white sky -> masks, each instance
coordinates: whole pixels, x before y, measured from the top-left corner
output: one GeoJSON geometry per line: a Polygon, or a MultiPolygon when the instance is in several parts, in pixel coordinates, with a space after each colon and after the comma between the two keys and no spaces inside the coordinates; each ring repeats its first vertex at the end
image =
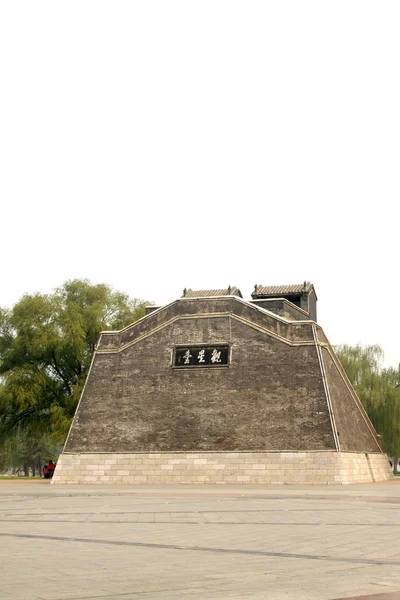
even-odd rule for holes
{"type": "Polygon", "coordinates": [[[399,261],[400,7],[399,1],[217,1],[126,1],[10,2],[0,4],[0,128],[1,274],[0,305],[11,306],[26,292],[48,292],[69,278],[83,278],[106,283],[137,297],[164,304],[181,295],[184,287],[196,289],[238,286],[248,299],[255,284],[272,285],[311,281],[317,290],[319,320],[332,344],[381,344],[386,354],[386,366],[400,363],[398,304],[400,293],[399,261]]]}

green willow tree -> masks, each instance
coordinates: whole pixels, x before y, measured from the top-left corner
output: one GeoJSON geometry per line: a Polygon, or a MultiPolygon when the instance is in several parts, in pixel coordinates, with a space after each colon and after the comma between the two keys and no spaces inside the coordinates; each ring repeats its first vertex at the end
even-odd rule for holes
{"type": "Polygon", "coordinates": [[[378,345],[362,347],[358,345],[353,347],[346,345],[341,345],[335,349],[348,377],[373,424],[377,432],[381,435],[384,449],[389,456],[394,457],[394,467],[396,473],[400,454],[400,368],[397,370],[392,368],[382,369],[383,351],[378,345]]]}
{"type": "Polygon", "coordinates": [[[106,284],[93,285],[88,280],[71,280],[49,295],[37,294],[24,296],[11,310],[0,309],[0,443],[5,444],[14,438],[20,440],[25,438],[39,442],[41,436],[60,443],[64,441],[88,372],[93,353],[101,331],[120,329],[144,316],[146,302],[131,298],[126,294],[115,291],[106,284]]]}
{"type": "Polygon", "coordinates": [[[28,477],[31,471],[33,476],[41,474],[43,463],[47,463],[50,459],[54,459],[59,453],[61,449],[60,445],[55,442],[50,438],[42,434],[36,435],[32,435],[26,431],[22,431],[18,434],[16,434],[11,438],[7,438],[3,443],[1,447],[0,458],[0,472],[8,470],[14,475],[18,475],[22,473],[28,477]]]}

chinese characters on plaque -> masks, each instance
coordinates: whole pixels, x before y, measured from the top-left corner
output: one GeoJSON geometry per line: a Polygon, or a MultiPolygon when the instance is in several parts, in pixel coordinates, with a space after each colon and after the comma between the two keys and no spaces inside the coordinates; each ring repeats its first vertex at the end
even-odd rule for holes
{"type": "Polygon", "coordinates": [[[174,366],[176,367],[217,366],[228,365],[229,359],[229,345],[217,345],[215,346],[179,347],[175,349],[175,355],[174,366]]]}

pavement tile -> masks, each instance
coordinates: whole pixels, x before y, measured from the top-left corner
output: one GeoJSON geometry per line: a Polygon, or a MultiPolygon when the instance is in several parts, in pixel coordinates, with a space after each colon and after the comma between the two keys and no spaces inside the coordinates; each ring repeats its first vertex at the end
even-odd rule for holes
{"type": "Polygon", "coordinates": [[[59,486],[1,484],[0,489],[0,560],[1,567],[0,600],[130,600],[173,600],[228,600],[329,600],[347,598],[357,599],[369,594],[365,600],[400,600],[400,562],[397,516],[400,494],[400,480],[397,485],[373,484],[353,486],[123,486],[59,486]],[[20,575],[15,583],[16,570],[20,575]],[[55,580],[48,573],[55,573],[55,580]]]}

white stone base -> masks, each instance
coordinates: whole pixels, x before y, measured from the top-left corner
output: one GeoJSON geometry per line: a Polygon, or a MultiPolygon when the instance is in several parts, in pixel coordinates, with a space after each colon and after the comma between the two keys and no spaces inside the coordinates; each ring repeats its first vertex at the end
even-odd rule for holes
{"type": "Polygon", "coordinates": [[[52,480],[53,484],[230,484],[341,484],[368,483],[391,479],[393,475],[386,455],[379,454],[328,452],[214,452],[119,454],[106,453],[96,454],[71,454],[63,453],[60,457],[52,480]]]}

